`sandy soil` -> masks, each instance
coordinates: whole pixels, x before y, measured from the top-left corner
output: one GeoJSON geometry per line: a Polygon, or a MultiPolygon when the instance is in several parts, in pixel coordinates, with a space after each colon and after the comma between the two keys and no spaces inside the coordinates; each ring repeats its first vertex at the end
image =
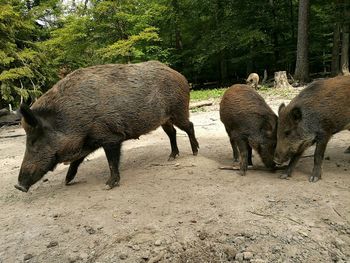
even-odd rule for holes
{"type": "MultiPolygon", "coordinates": [[[[343,153],[350,143],[350,133],[346,131],[335,135],[328,145],[323,168],[323,179],[316,183],[308,183],[313,164],[313,158],[307,157],[301,160],[292,178],[288,180],[278,179],[279,172],[274,173],[258,170],[248,171],[247,176],[242,177],[235,171],[221,170],[217,167],[232,165],[232,154],[228,138],[220,121],[217,102],[215,105],[191,114],[200,146],[199,156],[192,156],[188,139],[183,132],[178,130],[178,140],[180,155],[175,161],[167,161],[171,146],[165,133],[159,129],[134,141],[126,142],[123,149],[120,187],[107,191],[102,188],[110,172],[103,151],[97,151],[82,164],[73,185],[65,187],[64,180],[68,166],[60,165],[55,171],[48,174],[26,194],[14,189],[25,147],[24,131],[18,127],[0,129],[0,173],[2,184],[0,191],[0,262],[200,262],[350,262],[350,155],[343,153]]],[[[282,99],[269,97],[267,102],[276,110],[282,99]]],[[[253,160],[256,169],[262,165],[256,153],[253,160]]],[[[304,154],[309,155],[313,153],[313,148],[304,154]]]]}

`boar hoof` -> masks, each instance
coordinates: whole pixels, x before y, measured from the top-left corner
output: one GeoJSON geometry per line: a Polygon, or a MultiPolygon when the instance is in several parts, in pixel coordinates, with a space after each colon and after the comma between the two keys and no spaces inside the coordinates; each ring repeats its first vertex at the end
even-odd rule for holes
{"type": "Polygon", "coordinates": [[[280,179],[289,179],[289,175],[285,173],[280,175],[280,179]]]}
{"type": "Polygon", "coordinates": [[[309,182],[316,182],[321,178],[317,176],[313,176],[313,175],[309,177],[309,182]]]}
{"type": "Polygon", "coordinates": [[[169,156],[168,161],[171,161],[176,159],[176,156],[179,156],[179,153],[171,153],[169,156]]]}
{"type": "Polygon", "coordinates": [[[15,187],[15,188],[23,192],[28,192],[28,189],[20,185],[17,184],[13,186],[15,187]]]}
{"type": "Polygon", "coordinates": [[[116,183],[112,185],[108,184],[107,183],[104,187],[104,190],[110,190],[117,186],[119,186],[119,183],[116,183]]]}

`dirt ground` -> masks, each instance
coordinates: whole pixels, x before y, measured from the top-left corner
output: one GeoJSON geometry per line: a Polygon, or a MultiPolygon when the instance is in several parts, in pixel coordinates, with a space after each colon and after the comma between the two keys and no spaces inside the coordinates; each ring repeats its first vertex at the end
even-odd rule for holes
{"type": "MultiPolygon", "coordinates": [[[[191,113],[200,147],[199,156],[192,156],[189,141],[184,132],[178,130],[178,140],[180,155],[175,161],[167,161],[170,150],[170,144],[165,133],[159,129],[134,141],[124,143],[121,164],[121,182],[119,187],[109,191],[102,189],[109,174],[106,158],[101,150],[94,153],[81,165],[74,185],[64,186],[64,179],[69,166],[59,165],[54,172],[50,172],[26,194],[14,189],[25,148],[24,131],[18,127],[0,128],[0,174],[1,178],[0,197],[0,262],[175,262],[314,262],[350,262],[350,155],[343,152],[350,144],[350,133],[346,131],[335,135],[328,146],[323,167],[323,179],[316,183],[308,183],[314,159],[306,156],[312,154],[314,148],[309,149],[298,165],[295,174],[288,180],[279,179],[280,170],[274,173],[258,170],[250,170],[245,177],[240,176],[237,171],[217,169],[232,164],[232,153],[228,138],[220,121],[217,101],[213,106],[191,113]]],[[[270,96],[267,100],[275,111],[283,99],[270,96]]],[[[262,164],[255,153],[253,160],[255,169],[261,168],[262,164]]]]}

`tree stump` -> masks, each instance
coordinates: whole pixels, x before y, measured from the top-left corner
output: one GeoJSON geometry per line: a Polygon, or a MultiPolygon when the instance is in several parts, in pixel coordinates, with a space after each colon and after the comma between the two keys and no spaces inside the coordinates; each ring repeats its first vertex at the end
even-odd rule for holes
{"type": "Polygon", "coordinates": [[[287,77],[286,71],[278,71],[280,72],[275,72],[274,77],[274,88],[292,88],[292,87],[289,83],[287,77]]]}

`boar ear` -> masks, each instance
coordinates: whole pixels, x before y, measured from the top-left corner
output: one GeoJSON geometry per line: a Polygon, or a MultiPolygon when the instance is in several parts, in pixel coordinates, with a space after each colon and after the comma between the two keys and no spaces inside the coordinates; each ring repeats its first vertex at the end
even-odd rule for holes
{"type": "Polygon", "coordinates": [[[21,104],[20,106],[20,110],[19,111],[22,116],[27,124],[33,127],[36,127],[39,123],[38,119],[35,116],[31,109],[25,104],[21,104]]]}
{"type": "Polygon", "coordinates": [[[270,136],[268,137],[272,136],[273,132],[273,127],[270,122],[269,120],[264,120],[260,128],[260,130],[268,136],[270,136]]]}
{"type": "Polygon", "coordinates": [[[279,106],[278,112],[279,116],[282,109],[283,110],[285,108],[285,104],[283,103],[279,106]]]}
{"type": "Polygon", "coordinates": [[[296,107],[292,109],[291,112],[292,119],[295,121],[300,121],[302,118],[302,113],[300,108],[298,107],[296,107]]]}

